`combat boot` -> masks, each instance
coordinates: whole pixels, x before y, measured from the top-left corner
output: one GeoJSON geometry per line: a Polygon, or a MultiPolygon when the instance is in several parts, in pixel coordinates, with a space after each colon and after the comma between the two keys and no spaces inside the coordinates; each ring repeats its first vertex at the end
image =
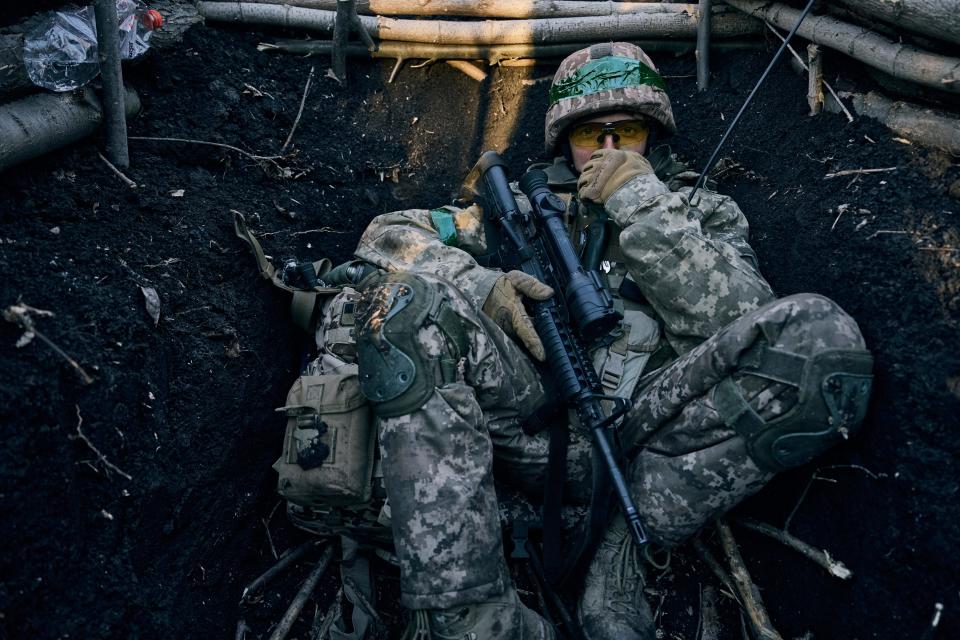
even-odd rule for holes
{"type": "Polygon", "coordinates": [[[414,616],[402,640],[555,640],[554,631],[548,622],[521,603],[514,588],[510,586],[503,594],[480,603],[458,606],[446,609],[418,610],[413,612],[414,616]]]}
{"type": "Polygon", "coordinates": [[[651,609],[644,596],[645,574],[641,552],[630,536],[624,518],[619,513],[608,528],[591,563],[584,582],[584,589],[578,607],[578,618],[588,640],[652,640],[656,637],[651,609]]]}

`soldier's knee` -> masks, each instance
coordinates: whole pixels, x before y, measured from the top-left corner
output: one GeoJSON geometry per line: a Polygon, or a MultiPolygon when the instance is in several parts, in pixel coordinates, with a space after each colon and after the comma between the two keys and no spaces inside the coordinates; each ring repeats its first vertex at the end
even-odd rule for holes
{"type": "Polygon", "coordinates": [[[436,283],[411,273],[393,273],[377,276],[366,284],[357,306],[356,322],[357,354],[361,391],[370,401],[374,413],[381,417],[393,417],[407,414],[423,406],[436,388],[456,380],[460,360],[468,354],[467,326],[449,303],[450,293],[436,283]]]}
{"type": "Polygon", "coordinates": [[[722,419],[745,439],[751,457],[763,470],[778,471],[802,464],[849,437],[859,429],[866,413],[872,381],[872,359],[855,321],[830,299],[815,294],[801,294],[778,301],[782,311],[775,335],[767,333],[742,355],[733,375],[718,384],[713,393],[715,403],[722,419]],[[763,411],[757,410],[764,400],[766,404],[763,411]]]}
{"type": "Polygon", "coordinates": [[[856,321],[834,301],[820,294],[802,293],[779,299],[769,305],[769,310],[765,316],[769,321],[761,320],[760,324],[766,340],[771,344],[800,353],[812,354],[818,350],[836,348],[865,349],[865,343],[856,321]]]}

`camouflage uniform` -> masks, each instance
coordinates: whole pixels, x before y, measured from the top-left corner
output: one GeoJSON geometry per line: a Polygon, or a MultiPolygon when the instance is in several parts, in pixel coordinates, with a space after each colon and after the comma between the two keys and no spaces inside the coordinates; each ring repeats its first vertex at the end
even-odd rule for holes
{"type": "MultiPolygon", "coordinates": [[[[636,502],[654,541],[674,545],[764,485],[777,469],[766,456],[758,464],[731,414],[718,407],[717,390],[743,398],[764,421],[785,415],[797,402],[800,379],[779,381],[751,373],[768,348],[792,354],[796,366],[829,349],[861,351],[865,348],[856,323],[830,300],[807,293],[777,300],[755,267],[744,216],[730,198],[702,190],[695,210],[687,206],[688,187],[671,191],[664,182],[676,177],[678,166],[664,149],[653,155],[663,177],[643,175],[623,186],[607,204],[608,213],[623,231],[610,252],[623,258],[607,276],[615,284],[629,273],[644,294],[645,305],[619,298],[634,338],[599,350],[594,359],[604,380],[617,378],[607,365],[612,361],[629,363],[615,381],[618,393],[634,399],[621,436],[633,459],[627,470],[636,502]]],[[[363,326],[373,307],[384,304],[383,290],[403,278],[388,274],[416,274],[423,284],[450,303],[467,336],[468,347],[458,360],[455,378],[435,387],[421,407],[402,415],[380,418],[380,448],[402,578],[402,603],[411,609],[440,608],[478,601],[501,592],[507,585],[493,477],[494,473],[534,494],[540,489],[547,458],[546,435],[526,436],[519,426],[544,400],[539,377],[528,356],[479,310],[501,272],[480,267],[466,250],[441,242],[427,210],[410,210],[377,216],[365,232],[355,255],[389,273],[368,284],[361,299],[360,340],[370,339],[363,326]]],[[[570,493],[582,498],[588,489],[590,447],[576,431],[569,462],[570,493]]],[[[426,354],[439,362],[448,347],[432,321],[419,328],[417,340],[426,354]]],[[[467,220],[458,224],[458,244],[478,252],[483,248],[482,233],[467,220]]],[[[553,186],[562,194],[572,175],[559,160],[548,172],[553,186]]]]}
{"type": "MultiPolygon", "coordinates": [[[[661,545],[674,545],[763,486],[779,470],[802,463],[858,428],[869,387],[870,361],[856,323],[834,303],[818,295],[800,294],[777,300],[757,268],[744,215],[730,198],[702,189],[691,208],[687,172],[664,147],[650,154],[651,171],[628,180],[605,201],[606,213],[621,232],[608,249],[610,289],[616,294],[626,279],[642,294],[615,298],[626,322],[616,341],[593,354],[605,391],[632,399],[620,442],[630,456],[625,475],[650,536],[661,545]]],[[[527,354],[479,310],[502,273],[480,266],[472,256],[485,252],[482,224],[470,211],[446,207],[444,211],[408,210],[377,216],[364,233],[355,255],[382,271],[365,282],[357,313],[357,343],[361,378],[383,376],[386,362],[378,360],[385,340],[404,345],[405,358],[416,364],[417,378],[410,391],[382,400],[368,394],[379,419],[379,444],[401,574],[402,604],[408,608],[436,610],[493,599],[510,587],[503,557],[494,475],[535,495],[541,490],[548,452],[546,435],[526,436],[519,426],[545,399],[538,374],[527,354]],[[455,234],[437,217],[454,221],[455,234]]],[[[591,445],[574,429],[569,454],[567,496],[588,496],[591,445]]],[[[589,218],[575,203],[576,177],[562,157],[546,168],[552,189],[568,198],[574,234],[589,218]]],[[[665,130],[674,129],[669,103],[642,85],[632,99],[653,104],[665,130]]],[[[547,149],[555,147],[566,113],[548,117],[547,149]]]]}

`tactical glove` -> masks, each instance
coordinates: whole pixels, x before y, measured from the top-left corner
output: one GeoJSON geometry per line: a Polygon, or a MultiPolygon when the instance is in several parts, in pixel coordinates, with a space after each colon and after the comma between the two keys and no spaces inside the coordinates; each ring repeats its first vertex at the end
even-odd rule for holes
{"type": "Polygon", "coordinates": [[[653,170],[648,160],[640,154],[632,151],[617,149],[600,149],[593,153],[591,157],[584,166],[577,183],[578,195],[581,201],[604,204],[609,197],[629,180],[639,175],[653,173],[653,170]]]}
{"type": "Polygon", "coordinates": [[[544,348],[523,305],[522,295],[538,301],[547,300],[554,292],[552,288],[522,271],[514,270],[505,274],[498,279],[482,307],[482,311],[509,335],[516,337],[538,361],[545,361],[544,348]]]}

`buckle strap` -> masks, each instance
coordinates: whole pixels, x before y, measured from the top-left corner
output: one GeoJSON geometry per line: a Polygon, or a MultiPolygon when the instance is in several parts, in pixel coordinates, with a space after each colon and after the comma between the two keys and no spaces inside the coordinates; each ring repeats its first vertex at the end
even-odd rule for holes
{"type": "Polygon", "coordinates": [[[607,357],[604,362],[600,376],[601,384],[606,390],[612,394],[618,389],[625,372],[625,366],[626,356],[615,352],[611,349],[607,357]]]}
{"type": "Polygon", "coordinates": [[[625,365],[628,348],[628,340],[630,333],[630,325],[625,323],[622,327],[622,334],[607,347],[607,355],[598,374],[602,385],[612,396],[616,392],[625,373],[625,365]]]}
{"type": "Polygon", "coordinates": [[[463,320],[446,301],[441,301],[439,311],[434,316],[439,327],[446,338],[448,345],[453,353],[439,359],[439,363],[443,384],[448,384],[457,380],[457,370],[461,359],[467,356],[469,349],[469,341],[463,320]]]}
{"type": "Polygon", "coordinates": [[[769,346],[766,342],[761,340],[751,347],[740,356],[741,369],[746,373],[783,383],[796,387],[800,386],[805,365],[809,357],[769,346]]]}
{"type": "MultiPolygon", "coordinates": [[[[275,287],[294,294],[291,303],[291,314],[296,325],[308,333],[311,331],[317,308],[317,300],[320,295],[330,295],[338,293],[341,289],[337,287],[316,286],[310,289],[299,288],[291,286],[284,282],[280,273],[267,257],[257,239],[248,228],[244,215],[234,210],[234,223],[235,235],[246,243],[253,252],[261,277],[270,281],[275,287]]],[[[322,278],[331,268],[332,264],[329,259],[324,258],[313,263],[313,270],[318,278],[322,278]]]]}
{"type": "Polygon", "coordinates": [[[745,400],[731,377],[726,377],[714,387],[713,398],[714,404],[719,416],[727,426],[734,429],[748,441],[766,427],[766,423],[745,400]]]}

